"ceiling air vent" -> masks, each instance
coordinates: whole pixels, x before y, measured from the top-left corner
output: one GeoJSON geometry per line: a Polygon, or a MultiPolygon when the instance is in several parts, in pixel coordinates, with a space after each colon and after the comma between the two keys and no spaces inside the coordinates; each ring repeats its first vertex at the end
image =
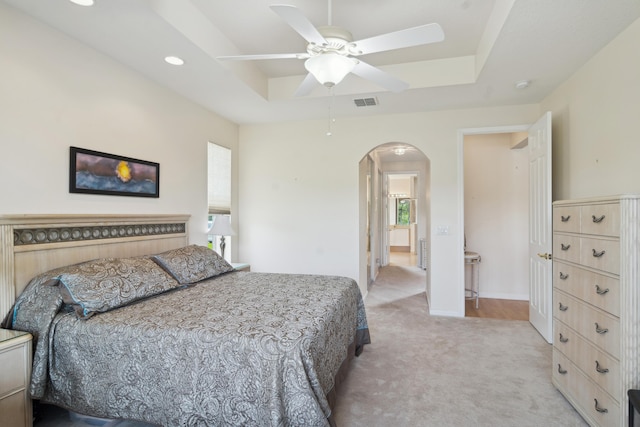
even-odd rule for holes
{"type": "Polygon", "coordinates": [[[354,99],[354,102],[357,107],[361,107],[374,106],[378,105],[378,102],[376,98],[360,98],[358,99],[354,99]]]}

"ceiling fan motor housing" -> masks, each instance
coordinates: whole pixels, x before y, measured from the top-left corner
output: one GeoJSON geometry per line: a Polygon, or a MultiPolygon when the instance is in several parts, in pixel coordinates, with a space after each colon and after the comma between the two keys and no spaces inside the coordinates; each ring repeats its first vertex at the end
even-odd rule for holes
{"type": "Polygon", "coordinates": [[[329,52],[333,52],[344,56],[351,55],[356,55],[360,53],[355,50],[355,46],[353,43],[353,37],[350,32],[342,28],[334,26],[324,26],[318,27],[318,31],[325,39],[327,43],[321,46],[314,43],[309,43],[307,50],[309,54],[313,56],[329,52]]]}

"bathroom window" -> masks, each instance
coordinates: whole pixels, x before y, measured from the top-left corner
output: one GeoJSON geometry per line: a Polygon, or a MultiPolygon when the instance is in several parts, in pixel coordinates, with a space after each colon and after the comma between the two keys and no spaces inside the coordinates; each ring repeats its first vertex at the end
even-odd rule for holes
{"type": "Polygon", "coordinates": [[[410,225],[411,211],[411,201],[407,197],[402,199],[396,199],[396,225],[410,225]]]}

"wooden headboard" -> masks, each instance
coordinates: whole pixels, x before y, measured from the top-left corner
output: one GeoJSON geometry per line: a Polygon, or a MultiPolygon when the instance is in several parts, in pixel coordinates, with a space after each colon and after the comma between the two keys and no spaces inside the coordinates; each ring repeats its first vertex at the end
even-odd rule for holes
{"type": "Polygon", "coordinates": [[[18,215],[4,216],[0,215],[0,322],[10,310],[16,298],[32,278],[39,274],[54,268],[103,257],[126,257],[152,254],[188,245],[188,227],[189,215],[18,215]]]}

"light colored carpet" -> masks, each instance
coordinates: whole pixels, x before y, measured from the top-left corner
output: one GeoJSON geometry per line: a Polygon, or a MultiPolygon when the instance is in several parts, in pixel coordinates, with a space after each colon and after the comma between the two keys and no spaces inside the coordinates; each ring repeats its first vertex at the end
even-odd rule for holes
{"type": "Polygon", "coordinates": [[[372,341],[359,358],[354,359],[349,374],[339,390],[334,416],[339,427],[363,426],[451,426],[583,426],[587,425],[551,383],[551,348],[528,322],[474,318],[429,317],[424,288],[424,272],[415,267],[388,266],[382,269],[365,302],[372,341]]]}

